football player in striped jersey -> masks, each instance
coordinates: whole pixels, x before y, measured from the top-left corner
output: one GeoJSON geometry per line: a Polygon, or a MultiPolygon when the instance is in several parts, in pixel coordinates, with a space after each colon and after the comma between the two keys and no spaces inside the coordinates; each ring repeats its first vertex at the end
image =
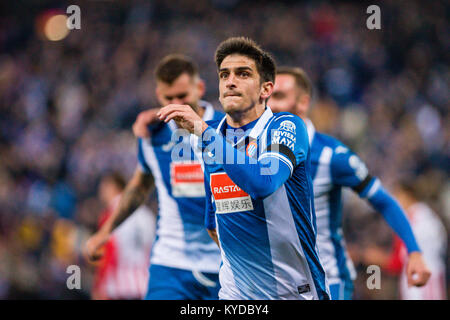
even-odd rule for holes
{"type": "Polygon", "coordinates": [[[214,121],[203,121],[188,105],[170,104],[159,111],[159,117],[166,122],[176,120],[178,124],[199,137],[194,148],[200,155],[204,162],[206,201],[206,225],[210,233],[220,246],[223,264],[220,269],[220,299],[330,299],[325,273],[320,263],[316,248],[316,231],[312,185],[310,175],[310,150],[306,126],[302,119],[288,112],[275,115],[267,105],[267,101],[272,93],[276,69],[274,59],[249,38],[238,37],[225,40],[217,48],[215,57],[219,79],[219,99],[226,113],[222,119],[214,121]]]}
{"type": "Polygon", "coordinates": [[[351,299],[353,291],[353,281],[356,275],[352,263],[346,250],[342,229],[342,187],[349,187],[362,198],[367,200],[383,217],[405,244],[408,252],[408,264],[406,270],[409,285],[421,286],[425,284],[430,276],[430,272],[425,263],[409,223],[402,209],[397,202],[382,185],[380,180],[370,174],[365,164],[359,157],[340,141],[333,137],[316,131],[313,124],[308,118],[308,112],[312,95],[312,85],[306,74],[302,69],[293,67],[280,67],[277,72],[275,86],[269,104],[274,112],[291,112],[298,115],[305,121],[308,131],[309,142],[311,146],[311,175],[313,183],[318,236],[317,240],[320,259],[326,271],[333,299],[351,299]]]}
{"type": "MultiPolygon", "coordinates": [[[[138,139],[138,166],[132,178],[128,183],[118,207],[100,229],[88,242],[86,247],[88,256],[95,259],[99,248],[106,242],[112,231],[126,219],[147,198],[152,187],[156,186],[159,209],[156,236],[151,255],[150,276],[145,299],[154,300],[192,300],[217,299],[219,287],[218,274],[221,259],[219,250],[204,228],[205,194],[202,169],[190,146],[188,132],[179,128],[174,121],[166,123],[160,121],[156,116],[157,109],[151,109],[139,115],[133,127],[133,131],[146,137],[138,139]]],[[[205,101],[200,100],[205,91],[204,82],[200,79],[197,68],[190,58],[180,55],[168,55],[160,62],[155,73],[157,81],[156,94],[161,106],[173,103],[179,103],[187,106],[197,115],[206,121],[216,119],[223,115],[213,109],[212,105],[205,101]]]]}

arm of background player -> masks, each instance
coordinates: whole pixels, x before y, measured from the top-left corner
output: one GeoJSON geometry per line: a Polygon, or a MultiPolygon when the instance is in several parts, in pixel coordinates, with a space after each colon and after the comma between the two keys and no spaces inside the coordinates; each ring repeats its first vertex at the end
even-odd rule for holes
{"type": "Polygon", "coordinates": [[[154,184],[153,176],[150,174],[143,171],[139,168],[137,168],[131,180],[128,182],[122,195],[118,206],[109,219],[105,222],[107,230],[111,232],[130,216],[137,208],[145,202],[154,184]]]}
{"type": "Polygon", "coordinates": [[[138,156],[140,167],[137,168],[133,176],[126,186],[118,205],[111,215],[97,232],[92,236],[88,240],[85,247],[85,254],[89,260],[97,260],[102,257],[98,251],[108,240],[112,232],[116,228],[132,214],[147,198],[154,185],[154,180],[143,157],[141,141],[139,138],[139,145],[138,156]]]}
{"type": "Polygon", "coordinates": [[[359,157],[344,146],[340,146],[334,150],[331,166],[333,182],[339,185],[351,187],[354,191],[358,193],[361,198],[366,198],[371,205],[379,212],[380,212],[387,223],[404,242],[409,253],[416,251],[420,251],[411,227],[407,218],[402,209],[397,202],[382,186],[380,180],[370,175],[365,164],[361,161],[359,157]]]}
{"type": "Polygon", "coordinates": [[[144,156],[143,147],[144,140],[140,138],[138,140],[138,167],[130,181],[128,182],[122,195],[118,206],[109,219],[105,223],[105,229],[111,232],[116,228],[134,212],[147,198],[154,186],[154,178],[144,156]]]}
{"type": "Polygon", "coordinates": [[[140,137],[138,140],[138,167],[130,181],[128,182],[122,195],[118,206],[109,219],[104,223],[108,225],[104,227],[111,232],[130,216],[147,198],[154,187],[154,179],[150,168],[145,159],[143,148],[144,140],[140,137]]]}
{"type": "Polygon", "coordinates": [[[382,186],[378,179],[373,179],[372,186],[369,184],[365,189],[361,195],[364,196],[364,192],[368,192],[367,198],[374,208],[381,213],[386,221],[402,240],[407,248],[408,254],[408,258],[406,266],[406,271],[408,286],[413,285],[419,287],[425,285],[430,277],[431,273],[426,264],[411,227],[409,222],[402,209],[397,202],[382,186]],[[379,186],[373,185],[378,182],[379,186]]]}
{"type": "MultiPolygon", "coordinates": [[[[203,152],[210,144],[215,143],[215,146],[222,146],[223,152],[215,152],[216,162],[221,164],[223,168],[233,182],[255,199],[267,197],[278,189],[291,175],[296,164],[294,153],[287,147],[283,144],[271,145],[262,153],[258,160],[250,158],[243,152],[236,149],[221,136],[219,136],[213,128],[209,127],[204,133],[203,144],[203,152]],[[228,164],[227,158],[231,158],[230,153],[235,160],[228,164]],[[237,163],[236,159],[244,159],[243,163],[237,163]]],[[[204,162],[209,162],[205,158],[204,162]]],[[[204,158],[206,153],[204,152],[204,158]]]]}
{"type": "Polygon", "coordinates": [[[212,195],[209,183],[209,174],[207,171],[206,166],[204,166],[204,177],[205,199],[205,226],[210,236],[219,247],[220,246],[216,230],[215,211],[212,201],[212,195]]]}
{"type": "MultiPolygon", "coordinates": [[[[384,219],[395,232],[403,241],[409,253],[420,250],[407,217],[398,203],[383,187],[380,182],[377,190],[371,196],[367,198],[369,202],[377,211],[381,213],[384,219]]],[[[374,179],[374,183],[380,180],[374,179]]],[[[369,191],[370,186],[366,187],[369,191]]]]}

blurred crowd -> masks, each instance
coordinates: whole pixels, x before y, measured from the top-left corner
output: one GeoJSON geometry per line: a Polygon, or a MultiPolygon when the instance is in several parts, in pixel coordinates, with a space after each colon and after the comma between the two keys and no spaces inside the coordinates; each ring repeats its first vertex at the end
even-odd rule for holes
{"type": "MultiPolygon", "coordinates": [[[[0,27],[0,298],[75,299],[89,298],[93,267],[84,261],[80,251],[86,237],[95,230],[101,207],[97,194],[98,180],[108,172],[119,171],[128,178],[137,164],[136,142],[130,129],[139,111],[156,106],[153,71],[158,60],[168,53],[179,52],[192,56],[200,67],[200,73],[207,86],[206,98],[219,108],[217,75],[213,57],[216,46],[228,36],[244,35],[253,38],[274,55],[279,65],[293,65],[305,68],[315,85],[315,99],[311,117],[319,130],[336,136],[358,153],[374,175],[378,176],[389,190],[400,178],[413,177],[422,200],[429,204],[448,228],[450,224],[450,127],[449,6],[443,1],[381,1],[381,30],[370,30],[366,27],[367,5],[357,2],[314,1],[170,0],[150,1],[54,1],[6,2],[1,4],[0,27]],[[62,10],[74,2],[81,7],[81,29],[71,31],[65,39],[55,42],[44,40],[37,30],[36,19],[49,10],[62,10]],[[82,266],[82,290],[68,290],[66,267],[73,264],[82,266]]],[[[389,250],[393,235],[384,220],[365,203],[349,192],[345,194],[344,219],[345,235],[358,271],[355,295],[357,299],[396,299],[396,279],[383,275],[383,291],[369,290],[364,285],[366,277],[364,261],[358,258],[365,246],[375,243],[389,250]]],[[[150,206],[157,208],[154,194],[149,200],[150,206]]]]}

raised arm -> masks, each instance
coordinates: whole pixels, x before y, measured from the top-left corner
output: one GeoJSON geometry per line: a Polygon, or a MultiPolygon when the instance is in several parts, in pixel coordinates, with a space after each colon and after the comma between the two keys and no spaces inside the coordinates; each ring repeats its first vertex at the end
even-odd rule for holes
{"type": "Polygon", "coordinates": [[[215,150],[213,159],[204,158],[204,161],[213,161],[222,165],[223,168],[232,181],[253,198],[265,198],[277,190],[291,175],[291,169],[295,164],[289,163],[288,157],[284,156],[282,161],[279,149],[279,147],[274,147],[264,151],[258,159],[252,159],[243,152],[236,149],[224,138],[216,133],[214,129],[208,128],[204,134],[203,153],[204,157],[208,157],[208,153],[209,147],[213,146],[215,150]],[[235,161],[228,161],[231,157],[235,161]],[[240,158],[242,161],[235,160],[240,158]],[[273,150],[278,149],[276,153],[273,150]]]}
{"type": "Polygon", "coordinates": [[[204,162],[212,161],[207,148],[213,144],[216,151],[213,162],[223,164],[224,169],[231,179],[243,190],[254,198],[265,198],[276,190],[289,178],[297,164],[306,159],[309,145],[306,127],[300,118],[291,114],[283,115],[272,122],[267,131],[267,143],[261,147],[265,149],[257,160],[252,159],[243,152],[236,149],[221,136],[216,133],[214,129],[210,127],[188,106],[171,104],[161,109],[158,113],[158,117],[165,122],[173,120],[181,127],[201,138],[201,146],[204,151],[204,162]],[[234,159],[242,159],[242,162],[228,161],[233,154],[234,159]]]}

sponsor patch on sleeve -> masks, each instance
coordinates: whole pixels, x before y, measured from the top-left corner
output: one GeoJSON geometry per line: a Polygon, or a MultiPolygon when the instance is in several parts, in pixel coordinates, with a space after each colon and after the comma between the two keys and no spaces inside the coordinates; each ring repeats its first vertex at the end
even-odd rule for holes
{"type": "Polygon", "coordinates": [[[254,209],[252,201],[250,196],[243,190],[233,182],[225,172],[221,173],[214,173],[210,175],[211,190],[213,195],[217,214],[222,214],[236,212],[246,211],[254,209]]]}
{"type": "Polygon", "coordinates": [[[285,145],[294,152],[294,148],[296,140],[296,126],[293,122],[289,120],[286,120],[281,123],[279,128],[278,129],[273,131],[272,135],[271,144],[280,144],[285,145]]]}

